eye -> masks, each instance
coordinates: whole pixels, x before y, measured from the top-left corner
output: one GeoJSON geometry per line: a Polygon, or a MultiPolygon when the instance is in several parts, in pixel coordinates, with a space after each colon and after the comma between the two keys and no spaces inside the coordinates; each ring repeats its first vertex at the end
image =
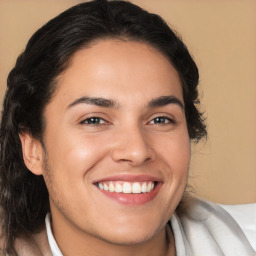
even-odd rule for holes
{"type": "Polygon", "coordinates": [[[102,118],[98,117],[94,116],[96,117],[90,117],[85,119],[80,122],[80,124],[91,125],[100,125],[107,124],[107,121],[102,118]]]}
{"type": "Polygon", "coordinates": [[[148,123],[150,124],[163,125],[170,124],[174,124],[175,122],[174,120],[168,117],[162,116],[158,116],[160,117],[157,117],[153,119],[148,123]]]}

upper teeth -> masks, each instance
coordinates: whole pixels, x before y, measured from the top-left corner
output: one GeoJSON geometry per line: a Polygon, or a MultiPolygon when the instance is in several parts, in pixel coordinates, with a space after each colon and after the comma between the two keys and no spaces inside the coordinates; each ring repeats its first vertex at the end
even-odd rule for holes
{"type": "Polygon", "coordinates": [[[111,191],[109,192],[126,193],[147,193],[153,190],[154,188],[154,182],[150,182],[152,181],[148,182],[100,182],[98,183],[98,187],[102,190],[111,191]]]}

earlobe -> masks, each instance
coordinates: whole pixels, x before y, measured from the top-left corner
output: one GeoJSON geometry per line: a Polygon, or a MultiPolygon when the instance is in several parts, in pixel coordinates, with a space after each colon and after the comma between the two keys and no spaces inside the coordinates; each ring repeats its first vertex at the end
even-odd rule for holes
{"type": "Polygon", "coordinates": [[[27,133],[21,133],[23,134],[19,134],[22,146],[23,159],[26,166],[30,171],[36,175],[41,175],[42,173],[42,165],[43,153],[43,149],[41,143],[37,140],[27,133]]]}

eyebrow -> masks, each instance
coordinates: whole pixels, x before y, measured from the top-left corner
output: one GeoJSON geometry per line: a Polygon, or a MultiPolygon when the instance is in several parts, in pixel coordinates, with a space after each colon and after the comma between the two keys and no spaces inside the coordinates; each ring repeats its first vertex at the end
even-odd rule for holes
{"type": "Polygon", "coordinates": [[[67,110],[68,109],[76,105],[80,104],[84,104],[95,105],[100,107],[111,108],[118,108],[118,105],[116,101],[109,99],[102,98],[96,97],[83,97],[76,99],[76,100],[67,106],[67,110]]]}
{"type": "Polygon", "coordinates": [[[164,106],[170,104],[176,104],[182,108],[183,109],[185,108],[184,105],[177,97],[173,96],[161,96],[161,97],[153,99],[149,102],[148,106],[149,108],[158,107],[164,106]]]}
{"type": "MultiPolygon", "coordinates": [[[[84,104],[95,105],[100,107],[111,108],[118,108],[118,104],[116,101],[99,97],[80,97],[73,102],[67,106],[67,110],[72,107],[79,104],[84,104]]],[[[183,104],[177,97],[173,96],[161,96],[161,97],[153,99],[149,102],[148,107],[149,108],[151,108],[165,106],[169,104],[175,104],[179,105],[182,109],[184,109],[184,105],[183,104]]]]}

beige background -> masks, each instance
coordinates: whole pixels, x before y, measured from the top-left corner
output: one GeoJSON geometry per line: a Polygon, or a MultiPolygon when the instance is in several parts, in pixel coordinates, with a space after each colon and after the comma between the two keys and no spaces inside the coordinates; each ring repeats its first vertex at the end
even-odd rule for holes
{"type": "MultiPolygon", "coordinates": [[[[209,135],[208,141],[193,147],[190,182],[198,195],[220,203],[230,204],[256,202],[256,71],[256,0],[250,0],[157,0],[132,0],[150,11],[158,13],[165,18],[172,27],[180,33],[199,66],[200,74],[200,86],[202,109],[206,111],[209,135]]],[[[81,1],[69,0],[46,0],[42,1],[26,0],[0,0],[0,101],[2,101],[4,91],[6,87],[6,78],[18,55],[22,50],[33,32],[58,13],[81,1]]]]}

